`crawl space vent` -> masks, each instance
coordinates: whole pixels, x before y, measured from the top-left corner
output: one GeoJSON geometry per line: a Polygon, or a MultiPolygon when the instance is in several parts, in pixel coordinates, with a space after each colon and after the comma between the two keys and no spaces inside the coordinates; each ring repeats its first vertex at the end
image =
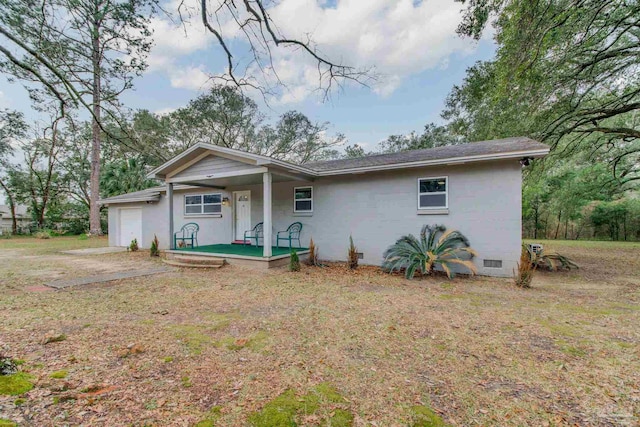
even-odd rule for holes
{"type": "Polygon", "coordinates": [[[491,268],[502,268],[502,260],[496,260],[484,259],[483,262],[484,267],[491,268]]]}

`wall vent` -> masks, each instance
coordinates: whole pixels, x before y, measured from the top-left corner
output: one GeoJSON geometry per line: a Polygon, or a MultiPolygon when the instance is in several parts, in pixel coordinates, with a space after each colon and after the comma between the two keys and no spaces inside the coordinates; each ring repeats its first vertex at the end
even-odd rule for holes
{"type": "Polygon", "coordinates": [[[483,262],[484,267],[489,268],[502,268],[502,260],[496,260],[484,259],[483,262]]]}
{"type": "Polygon", "coordinates": [[[357,252],[358,259],[363,259],[364,257],[362,252],[357,252]]]}

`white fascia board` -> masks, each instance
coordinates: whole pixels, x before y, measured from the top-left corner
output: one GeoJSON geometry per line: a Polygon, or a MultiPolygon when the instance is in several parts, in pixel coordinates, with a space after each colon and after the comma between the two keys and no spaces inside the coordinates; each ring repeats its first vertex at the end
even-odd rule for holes
{"type": "Polygon", "coordinates": [[[111,200],[107,199],[98,201],[98,204],[102,205],[117,204],[129,203],[142,202],[150,202],[148,201],[154,202],[159,200],[160,196],[161,195],[157,194],[148,196],[132,198],[122,199],[115,199],[111,200]]]}
{"type": "Polygon", "coordinates": [[[254,168],[235,171],[230,172],[218,173],[203,175],[188,176],[176,178],[167,178],[165,182],[169,183],[192,182],[203,180],[215,179],[242,176],[259,174],[263,173],[268,172],[268,169],[264,167],[254,167],[254,168]]]}
{"type": "Polygon", "coordinates": [[[318,175],[323,176],[327,176],[371,172],[427,166],[448,165],[452,165],[461,163],[487,161],[527,157],[542,157],[549,153],[549,149],[543,149],[541,150],[525,151],[473,156],[469,156],[420,161],[371,166],[325,171],[317,171],[318,175]]]}

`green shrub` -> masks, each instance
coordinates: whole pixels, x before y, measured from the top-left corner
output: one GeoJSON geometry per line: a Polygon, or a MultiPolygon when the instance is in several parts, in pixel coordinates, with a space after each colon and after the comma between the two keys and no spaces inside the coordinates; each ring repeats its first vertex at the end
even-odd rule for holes
{"type": "Polygon", "coordinates": [[[471,259],[477,254],[470,248],[468,239],[458,231],[448,230],[442,225],[423,225],[419,239],[410,234],[402,237],[393,245],[385,251],[384,256],[383,269],[389,272],[404,270],[406,279],[412,279],[418,270],[423,275],[432,274],[438,265],[451,279],[454,275],[453,266],[462,266],[472,274],[476,274],[476,268],[471,259]]]}
{"type": "Polygon", "coordinates": [[[292,248],[291,251],[289,267],[289,271],[295,272],[300,271],[300,263],[299,258],[295,249],[292,248]]]}
{"type": "Polygon", "coordinates": [[[154,233],[154,238],[151,243],[150,250],[150,256],[153,257],[157,257],[160,255],[159,248],[159,244],[157,236],[154,233]]]}
{"type": "Polygon", "coordinates": [[[10,420],[2,418],[0,418],[0,427],[16,427],[17,425],[16,423],[10,420]]]}
{"type": "Polygon", "coordinates": [[[131,242],[128,248],[131,252],[135,252],[139,250],[139,246],[137,240],[137,238],[134,238],[131,242]]]}
{"type": "Polygon", "coordinates": [[[357,249],[354,244],[352,237],[351,235],[349,238],[350,244],[348,250],[348,267],[353,270],[357,268],[358,266],[359,255],[357,249]]]}

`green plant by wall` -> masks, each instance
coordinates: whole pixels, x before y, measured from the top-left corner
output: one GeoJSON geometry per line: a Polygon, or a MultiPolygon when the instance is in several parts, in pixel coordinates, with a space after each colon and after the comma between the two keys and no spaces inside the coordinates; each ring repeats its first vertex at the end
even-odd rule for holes
{"type": "Polygon", "coordinates": [[[406,279],[412,279],[418,270],[423,275],[432,274],[436,267],[440,267],[451,279],[455,274],[453,270],[454,266],[462,266],[472,274],[476,274],[476,268],[471,259],[477,254],[470,248],[468,239],[460,232],[453,230],[448,230],[444,225],[424,225],[421,230],[420,237],[417,238],[411,234],[403,236],[384,252],[383,269],[389,272],[404,270],[406,279]]]}
{"type": "Polygon", "coordinates": [[[128,248],[129,251],[134,252],[138,251],[139,250],[139,246],[137,240],[137,238],[134,238],[131,242],[128,248]]]}
{"type": "Polygon", "coordinates": [[[300,271],[300,261],[298,256],[296,250],[292,248],[291,251],[289,267],[289,271],[295,272],[300,271]]]}
{"type": "Polygon", "coordinates": [[[350,234],[349,240],[350,242],[348,250],[348,267],[353,270],[357,268],[358,266],[358,262],[359,258],[358,251],[354,243],[352,236],[350,234]]]}
{"type": "Polygon", "coordinates": [[[150,256],[153,257],[157,257],[160,255],[159,248],[159,242],[157,237],[154,233],[154,238],[151,243],[150,250],[150,256]]]}

